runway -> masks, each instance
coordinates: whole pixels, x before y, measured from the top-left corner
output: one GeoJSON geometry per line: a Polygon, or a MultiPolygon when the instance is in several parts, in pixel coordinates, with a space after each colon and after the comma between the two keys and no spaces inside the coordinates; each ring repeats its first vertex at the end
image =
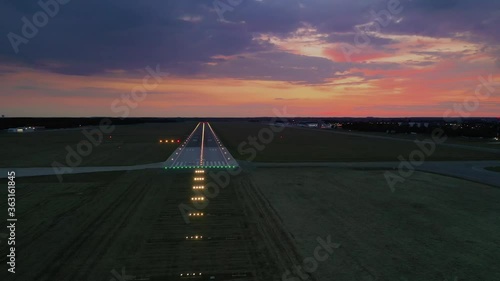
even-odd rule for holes
{"type": "Polygon", "coordinates": [[[199,122],[195,128],[185,141],[181,144],[179,148],[175,150],[165,163],[165,169],[214,168],[234,168],[238,167],[238,163],[231,155],[219,140],[212,128],[208,122],[199,122]]]}

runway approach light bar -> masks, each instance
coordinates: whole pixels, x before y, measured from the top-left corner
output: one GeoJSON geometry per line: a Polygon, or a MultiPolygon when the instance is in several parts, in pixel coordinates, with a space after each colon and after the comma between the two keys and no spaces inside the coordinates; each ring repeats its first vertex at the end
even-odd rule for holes
{"type": "Polygon", "coordinates": [[[224,165],[220,166],[204,165],[202,166],[199,165],[195,166],[179,166],[169,167],[165,167],[165,169],[176,169],[174,170],[180,169],[178,170],[187,169],[227,169],[233,169],[237,167],[236,165],[224,165]]]}
{"type": "Polygon", "coordinates": [[[203,274],[201,273],[182,273],[181,272],[180,277],[195,277],[200,276],[203,274]]]}
{"type": "Polygon", "coordinates": [[[196,236],[186,236],[186,240],[199,240],[203,239],[203,236],[199,235],[194,235],[196,236]]]}
{"type": "Polygon", "coordinates": [[[160,138],[159,143],[180,143],[180,139],[167,139],[163,140],[161,139],[160,138]]]}

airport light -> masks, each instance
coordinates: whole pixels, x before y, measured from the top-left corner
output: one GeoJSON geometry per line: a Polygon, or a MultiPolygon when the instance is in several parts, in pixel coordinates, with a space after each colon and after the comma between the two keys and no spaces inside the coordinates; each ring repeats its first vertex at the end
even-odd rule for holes
{"type": "Polygon", "coordinates": [[[188,216],[194,216],[195,217],[204,216],[204,213],[200,212],[195,212],[197,213],[189,213],[188,216]]]}
{"type": "Polygon", "coordinates": [[[192,197],[191,200],[194,201],[203,201],[206,199],[203,197],[192,197]]]}
{"type": "Polygon", "coordinates": [[[204,186],[193,186],[193,189],[204,189],[204,186]]]}
{"type": "MultiPolygon", "coordinates": [[[[201,276],[201,272],[197,273],[187,273],[186,276],[191,276],[196,277],[197,276],[201,276]]],[[[183,277],[183,275],[181,272],[181,277],[183,277]]]]}
{"type": "Polygon", "coordinates": [[[203,181],[204,179],[204,177],[196,177],[195,176],[194,181],[203,181]]]}

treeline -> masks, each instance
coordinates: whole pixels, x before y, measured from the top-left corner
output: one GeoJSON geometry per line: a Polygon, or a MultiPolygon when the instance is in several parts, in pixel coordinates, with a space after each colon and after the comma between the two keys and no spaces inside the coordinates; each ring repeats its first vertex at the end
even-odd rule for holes
{"type": "MultiPolygon", "coordinates": [[[[103,118],[101,117],[93,117],[91,118],[0,118],[0,130],[19,127],[44,127],[48,129],[74,128],[82,126],[97,126],[103,118]]],[[[124,125],[148,123],[180,122],[184,120],[177,118],[107,118],[111,120],[114,125],[124,125]]]]}
{"type": "Polygon", "coordinates": [[[375,122],[347,122],[342,124],[342,129],[371,132],[380,132],[392,134],[410,134],[414,133],[419,134],[431,134],[432,131],[439,128],[445,131],[446,135],[453,137],[494,138],[500,136],[500,123],[496,123],[475,121],[476,122],[452,123],[419,123],[412,124],[408,123],[397,123],[399,122],[391,123],[383,122],[379,123],[375,122]]]}

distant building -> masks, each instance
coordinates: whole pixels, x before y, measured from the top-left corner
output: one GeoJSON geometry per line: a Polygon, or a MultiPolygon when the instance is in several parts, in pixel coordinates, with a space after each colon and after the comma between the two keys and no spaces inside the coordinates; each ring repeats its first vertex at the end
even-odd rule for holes
{"type": "Polygon", "coordinates": [[[272,123],[274,122],[269,123],[270,126],[279,127],[285,127],[289,126],[289,123],[282,122],[280,121],[275,121],[277,122],[272,123]]]}
{"type": "Polygon", "coordinates": [[[7,131],[10,133],[17,133],[34,132],[36,130],[42,130],[46,127],[19,127],[17,128],[9,128],[7,131]]]}
{"type": "Polygon", "coordinates": [[[320,128],[325,129],[330,129],[332,128],[332,124],[328,123],[321,123],[320,128]]]}

